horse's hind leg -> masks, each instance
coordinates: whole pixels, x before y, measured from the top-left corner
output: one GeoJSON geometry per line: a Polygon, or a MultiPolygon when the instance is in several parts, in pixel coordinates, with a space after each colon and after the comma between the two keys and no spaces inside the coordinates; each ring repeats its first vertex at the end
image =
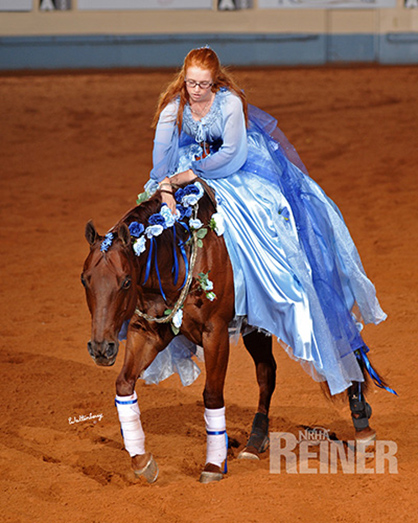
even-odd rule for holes
{"type": "Polygon", "coordinates": [[[269,420],[268,415],[271,398],[275,388],[276,378],[276,363],[272,351],[272,338],[257,331],[254,331],[244,336],[243,340],[246,348],[252,357],[255,363],[257,380],[259,387],[259,400],[257,412],[254,418],[250,436],[245,447],[238,456],[241,459],[259,459],[259,454],[267,450],[269,443],[269,420]]]}
{"type": "Polygon", "coordinates": [[[356,431],[355,436],[356,441],[365,443],[376,440],[376,433],[369,425],[369,418],[371,417],[372,411],[371,407],[366,401],[363,389],[365,388],[363,383],[355,382],[348,388],[348,396],[352,419],[355,430],[356,431]]]}

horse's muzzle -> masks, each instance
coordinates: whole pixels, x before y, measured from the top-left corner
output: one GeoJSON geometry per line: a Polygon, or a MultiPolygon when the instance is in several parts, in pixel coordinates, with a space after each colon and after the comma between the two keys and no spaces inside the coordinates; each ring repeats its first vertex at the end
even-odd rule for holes
{"type": "Polygon", "coordinates": [[[97,365],[104,366],[111,366],[115,363],[116,357],[118,353],[119,343],[116,341],[109,341],[105,340],[101,342],[97,342],[93,340],[90,340],[87,345],[89,354],[93,359],[97,365]]]}

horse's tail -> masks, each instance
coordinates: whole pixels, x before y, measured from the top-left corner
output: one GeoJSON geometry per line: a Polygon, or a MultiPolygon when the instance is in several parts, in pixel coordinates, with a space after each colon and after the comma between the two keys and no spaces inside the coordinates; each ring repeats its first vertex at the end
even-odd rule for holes
{"type": "MultiPolygon", "coordinates": [[[[355,355],[365,381],[359,382],[363,396],[369,391],[372,381],[377,387],[382,388],[396,395],[397,394],[389,385],[385,378],[379,373],[371,362],[367,354],[369,349],[365,346],[355,351],[355,355]]],[[[327,382],[321,382],[320,385],[322,391],[326,398],[333,401],[342,399],[345,400],[348,396],[353,385],[349,386],[343,393],[332,396],[327,382]]]]}

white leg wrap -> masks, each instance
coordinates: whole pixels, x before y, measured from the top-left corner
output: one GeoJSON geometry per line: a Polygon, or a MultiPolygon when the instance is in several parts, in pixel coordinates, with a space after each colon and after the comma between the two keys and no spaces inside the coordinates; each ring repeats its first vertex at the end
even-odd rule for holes
{"type": "Polygon", "coordinates": [[[120,396],[116,395],[115,401],[121,426],[121,429],[125,447],[131,457],[139,455],[145,454],[145,436],[140,419],[140,411],[138,405],[137,396],[136,392],[130,396],[120,396]]]}
{"type": "Polygon", "coordinates": [[[204,417],[205,421],[207,436],[207,450],[206,463],[211,463],[220,467],[221,467],[227,456],[227,446],[225,412],[225,407],[217,409],[205,409],[204,417]]]}

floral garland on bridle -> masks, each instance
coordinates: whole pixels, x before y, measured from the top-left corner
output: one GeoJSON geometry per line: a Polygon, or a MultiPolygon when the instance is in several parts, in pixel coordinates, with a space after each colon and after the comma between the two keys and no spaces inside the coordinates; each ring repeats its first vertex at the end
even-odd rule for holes
{"type": "MultiPolygon", "coordinates": [[[[185,278],[179,289],[181,293],[176,303],[172,309],[165,309],[163,317],[159,318],[150,316],[136,308],[135,313],[150,322],[166,323],[171,321],[174,334],[179,333],[183,317],[183,304],[188,294],[193,279],[192,274],[197,254],[197,248],[203,247],[203,240],[208,230],[197,216],[198,215],[199,201],[205,193],[201,183],[195,182],[177,190],[174,195],[176,202],[176,210],[174,215],[166,204],[162,204],[160,211],[149,216],[147,227],[135,221],[130,223],[129,228],[133,250],[136,256],[141,256],[147,249],[147,241],[150,242],[143,284],[147,282],[150,274],[153,260],[162,297],[166,303],[166,296],[163,289],[158,266],[156,237],[160,236],[165,229],[173,228],[173,249],[174,257],[173,276],[174,286],[178,281],[179,265],[176,247],[179,247],[185,266],[185,278]],[[188,238],[184,241],[177,241],[175,223],[179,224],[188,232],[188,238]],[[189,261],[184,245],[191,243],[191,253],[189,261]]],[[[213,285],[208,273],[199,273],[197,279],[200,287],[204,292],[208,300],[212,301],[216,299],[216,295],[213,291],[213,285]]],[[[207,226],[219,235],[224,233],[223,218],[219,213],[214,213],[207,226]]],[[[105,237],[101,245],[101,251],[106,252],[112,244],[115,235],[110,231],[105,237]]],[[[139,195],[138,204],[149,198],[149,194],[139,195]]]]}

